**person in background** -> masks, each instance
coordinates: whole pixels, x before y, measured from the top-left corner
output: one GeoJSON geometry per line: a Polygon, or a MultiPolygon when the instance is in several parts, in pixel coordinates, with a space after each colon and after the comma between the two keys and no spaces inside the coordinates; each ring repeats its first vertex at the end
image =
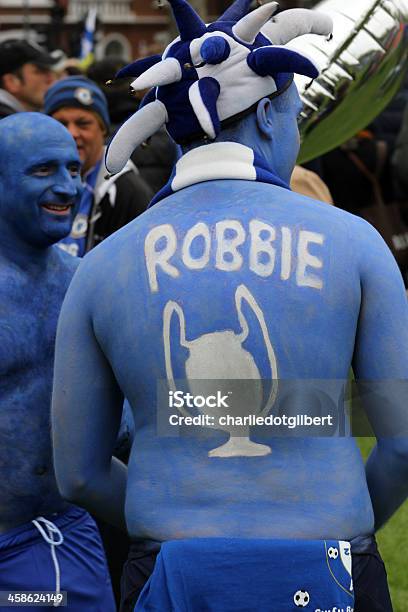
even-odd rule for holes
{"type": "Polygon", "coordinates": [[[377,176],[381,182],[386,161],[387,151],[385,142],[377,140],[372,132],[368,130],[362,130],[342,145],[322,155],[320,159],[322,170],[322,178],[327,185],[336,205],[349,212],[359,215],[362,208],[372,205],[373,197],[373,186],[371,182],[352,159],[356,156],[362,161],[369,171],[377,176]]]}
{"type": "Polygon", "coordinates": [[[319,174],[327,184],[337,205],[355,214],[359,214],[360,209],[369,206],[372,200],[372,183],[350,159],[350,153],[359,157],[369,171],[376,176],[380,186],[384,200],[388,203],[401,199],[401,194],[398,183],[395,179],[395,155],[401,160],[401,131],[404,121],[404,110],[408,101],[408,70],[403,76],[400,88],[387,106],[367,127],[341,146],[323,155],[319,161],[320,169],[319,174]]]}
{"type": "MultiPolygon", "coordinates": [[[[54,246],[58,241],[69,233],[82,190],[79,155],[72,137],[57,121],[38,113],[21,113],[3,119],[0,123],[0,228],[2,238],[0,242],[0,398],[0,591],[52,591],[59,596],[61,591],[67,591],[67,611],[114,612],[114,601],[103,546],[95,523],[86,511],[63,500],[55,482],[50,435],[50,410],[56,327],[62,302],[79,262],[54,246]]],[[[36,609],[45,611],[50,609],[44,605],[36,609]]]]}
{"type": "MultiPolygon", "coordinates": [[[[129,86],[132,79],[114,79],[115,74],[126,64],[121,58],[112,57],[103,59],[92,64],[87,71],[87,75],[98,84],[107,98],[112,127],[111,133],[115,132],[135,111],[140,104],[141,96],[136,97],[129,94],[129,86]],[[110,85],[106,85],[107,81],[111,81],[110,85]]],[[[131,157],[141,175],[155,194],[168,182],[178,155],[177,148],[165,130],[161,129],[150,138],[148,142],[136,148],[131,157]]]]}
{"type": "Polygon", "coordinates": [[[84,71],[82,68],[80,59],[72,57],[65,57],[64,60],[59,63],[57,73],[57,78],[58,80],[72,76],[84,76],[84,71]]]}
{"type": "Polygon", "coordinates": [[[11,39],[0,43],[0,119],[16,112],[31,111],[41,111],[43,106],[45,93],[56,78],[53,68],[58,63],[58,58],[49,55],[39,47],[24,40],[11,39]]]}
{"type": "Polygon", "coordinates": [[[290,186],[292,190],[300,194],[305,195],[313,199],[331,204],[333,204],[333,199],[327,186],[318,174],[301,166],[296,165],[291,176],[290,186]]]}
{"type": "Polygon", "coordinates": [[[100,242],[143,212],[146,208],[152,196],[152,192],[140,175],[135,165],[130,161],[121,172],[108,180],[104,178],[106,174],[103,165],[106,138],[111,127],[106,98],[98,86],[86,77],[73,76],[58,81],[46,92],[44,111],[66,127],[75,140],[82,164],[82,176],[85,183],[85,188],[70,235],[61,241],[60,246],[72,255],[81,257],[100,242]]]}

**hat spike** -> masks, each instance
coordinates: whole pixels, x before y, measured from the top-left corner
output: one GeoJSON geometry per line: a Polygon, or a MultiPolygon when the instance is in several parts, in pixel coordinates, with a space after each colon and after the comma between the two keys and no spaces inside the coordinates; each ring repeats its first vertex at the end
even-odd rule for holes
{"type": "Polygon", "coordinates": [[[107,149],[105,156],[105,166],[110,175],[116,174],[121,171],[129,159],[135,148],[155,133],[165,124],[168,119],[166,108],[159,100],[157,100],[146,105],[131,116],[120,128],[113,138],[107,149]]]}
{"type": "Polygon", "coordinates": [[[329,15],[317,11],[305,9],[289,9],[278,14],[273,21],[269,21],[262,27],[261,32],[275,45],[283,45],[292,40],[305,34],[315,34],[329,36],[333,30],[333,21],[329,15]]]}
{"type": "Polygon", "coordinates": [[[248,64],[252,70],[262,77],[267,76],[274,76],[280,73],[294,73],[307,76],[313,79],[317,77],[319,73],[318,69],[311,60],[297,52],[283,47],[273,46],[259,48],[249,54],[247,58],[248,64]]]}
{"type": "Polygon", "coordinates": [[[138,91],[154,87],[166,85],[180,81],[182,77],[182,70],[180,64],[176,58],[167,58],[155,64],[131,83],[130,88],[134,91],[138,91]]]}
{"type": "Polygon", "coordinates": [[[232,29],[234,36],[245,43],[252,44],[262,28],[277,10],[279,6],[277,2],[270,2],[258,8],[245,16],[234,25],[232,29]]]}
{"type": "Polygon", "coordinates": [[[189,41],[195,38],[199,38],[206,33],[207,30],[205,24],[190,4],[184,0],[168,0],[178,27],[181,41],[189,41]]]}

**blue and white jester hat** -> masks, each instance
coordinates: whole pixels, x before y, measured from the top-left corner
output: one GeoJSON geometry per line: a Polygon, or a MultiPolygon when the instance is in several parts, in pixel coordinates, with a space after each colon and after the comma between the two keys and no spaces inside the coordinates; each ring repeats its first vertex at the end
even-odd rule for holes
{"type": "Polygon", "coordinates": [[[201,138],[215,139],[222,127],[251,111],[256,103],[264,97],[273,97],[285,91],[292,81],[294,72],[314,79],[319,74],[316,65],[304,55],[285,47],[289,41],[304,34],[331,35],[333,24],[330,17],[319,12],[305,9],[291,9],[278,14],[271,20],[278,7],[277,2],[269,2],[248,13],[251,0],[236,0],[216,22],[206,25],[186,0],[169,0],[180,34],[166,49],[163,56],[157,55],[133,62],[119,71],[116,77],[137,77],[130,87],[135,91],[150,90],[143,100],[138,111],[122,125],[108,147],[105,162],[108,172],[115,174],[121,170],[135,148],[164,126],[175,141],[181,144],[201,138]]]}

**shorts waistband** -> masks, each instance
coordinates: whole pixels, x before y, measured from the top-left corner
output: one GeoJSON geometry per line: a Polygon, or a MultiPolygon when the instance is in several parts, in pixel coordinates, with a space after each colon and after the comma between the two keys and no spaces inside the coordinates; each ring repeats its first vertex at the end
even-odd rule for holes
{"type": "MultiPolygon", "coordinates": [[[[44,541],[35,525],[30,521],[8,531],[0,535],[0,551],[4,549],[10,550],[12,548],[29,545],[34,541],[44,541]]],[[[89,515],[84,509],[74,506],[70,506],[61,513],[51,514],[45,514],[41,516],[50,521],[61,531],[67,530],[67,526],[70,529],[79,522],[87,519],[89,515]]],[[[35,520],[37,517],[33,517],[35,520]]]]}
{"type": "Polygon", "coordinates": [[[351,548],[352,555],[363,554],[376,554],[378,551],[376,539],[374,534],[367,534],[369,535],[359,536],[350,540],[351,548]]]}
{"type": "MultiPolygon", "coordinates": [[[[136,539],[135,538],[130,541],[130,551],[129,556],[136,559],[137,558],[152,555],[157,555],[160,550],[162,542],[151,540],[136,539]]],[[[378,551],[376,539],[373,533],[368,535],[358,536],[350,540],[352,554],[374,554],[378,551]]]]}

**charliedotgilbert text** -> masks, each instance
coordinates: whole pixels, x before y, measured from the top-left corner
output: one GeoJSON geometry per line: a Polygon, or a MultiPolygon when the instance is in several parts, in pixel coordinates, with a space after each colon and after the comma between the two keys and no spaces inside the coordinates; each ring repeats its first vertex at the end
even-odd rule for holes
{"type": "Polygon", "coordinates": [[[261,426],[284,427],[291,429],[303,427],[330,426],[331,428],[334,424],[332,415],[322,416],[310,416],[305,414],[301,414],[289,416],[284,414],[277,416],[272,415],[262,416],[253,414],[242,416],[237,416],[226,414],[218,416],[203,414],[192,416],[186,416],[172,413],[169,417],[169,425],[174,426],[205,427],[246,427],[261,426]]]}

